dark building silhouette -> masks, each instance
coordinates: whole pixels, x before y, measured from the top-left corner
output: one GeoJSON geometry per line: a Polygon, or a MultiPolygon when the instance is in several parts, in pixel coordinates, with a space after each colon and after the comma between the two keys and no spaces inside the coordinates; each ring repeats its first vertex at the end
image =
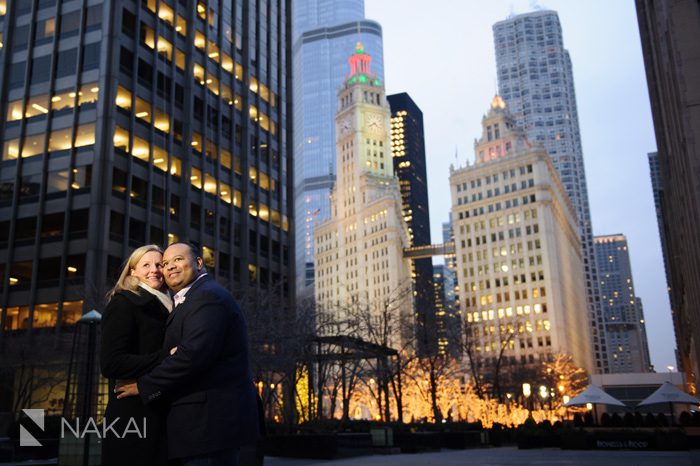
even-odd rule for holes
{"type": "MultiPolygon", "coordinates": [[[[425,145],[422,112],[406,92],[387,96],[391,109],[391,131],[394,171],[399,180],[401,191],[403,215],[408,226],[411,246],[431,245],[426,167],[425,145]]],[[[420,353],[432,353],[438,349],[433,280],[433,268],[431,259],[419,259],[413,261],[414,305],[416,316],[416,328],[417,348],[420,353]]]]}
{"type": "Polygon", "coordinates": [[[697,77],[700,73],[700,27],[700,11],[697,1],[685,0],[656,1],[652,0],[637,0],[636,5],[657,144],[660,179],[663,245],[667,269],[667,278],[677,343],[678,366],[685,372],[689,388],[694,392],[700,367],[700,267],[700,147],[700,114],[697,103],[700,99],[700,88],[697,77]]]}
{"type": "MultiPolygon", "coordinates": [[[[2,138],[0,170],[0,342],[7,351],[35,338],[69,332],[84,312],[103,309],[105,293],[114,283],[118,271],[132,249],[150,243],[165,245],[179,240],[200,244],[209,273],[242,299],[261,294],[279,298],[279,309],[290,309],[293,294],[291,146],[290,61],[290,0],[163,1],[109,0],[103,2],[35,1],[0,1],[0,28],[3,45],[0,49],[0,134],[2,138]]],[[[6,379],[17,376],[11,367],[5,370],[6,379]]]]}

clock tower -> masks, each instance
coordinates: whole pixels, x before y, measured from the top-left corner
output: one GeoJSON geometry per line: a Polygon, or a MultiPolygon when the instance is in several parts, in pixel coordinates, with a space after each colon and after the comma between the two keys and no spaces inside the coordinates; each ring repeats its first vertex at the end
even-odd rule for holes
{"type": "Polygon", "coordinates": [[[338,110],[336,116],[336,182],[331,194],[331,218],[315,229],[315,296],[320,312],[325,312],[336,321],[344,321],[351,310],[368,309],[378,319],[388,319],[391,336],[388,343],[398,348],[403,347],[411,337],[413,317],[413,299],[410,261],[403,258],[403,251],[409,244],[408,228],[402,216],[401,192],[393,168],[390,133],[390,110],[382,83],[370,70],[371,59],[359,42],[349,60],[350,72],[338,94],[338,110]]]}

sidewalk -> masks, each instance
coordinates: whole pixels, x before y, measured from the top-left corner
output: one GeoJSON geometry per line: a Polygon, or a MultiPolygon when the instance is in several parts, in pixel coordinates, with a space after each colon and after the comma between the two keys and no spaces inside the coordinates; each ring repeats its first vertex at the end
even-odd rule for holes
{"type": "Polygon", "coordinates": [[[659,451],[602,451],[546,449],[520,450],[513,447],[498,448],[457,450],[445,450],[431,453],[360,457],[335,460],[310,460],[286,458],[265,457],[265,466],[348,466],[352,465],[369,466],[516,466],[524,465],[571,466],[700,466],[700,450],[667,452],[659,451]]]}

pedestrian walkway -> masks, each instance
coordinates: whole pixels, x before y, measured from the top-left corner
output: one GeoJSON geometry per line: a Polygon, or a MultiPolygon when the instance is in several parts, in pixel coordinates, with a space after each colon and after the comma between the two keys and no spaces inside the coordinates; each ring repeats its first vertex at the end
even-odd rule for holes
{"type": "Polygon", "coordinates": [[[517,466],[533,465],[556,466],[700,466],[700,451],[665,452],[661,451],[592,451],[548,449],[519,450],[513,447],[458,450],[444,450],[436,452],[417,454],[381,455],[333,460],[312,460],[269,457],[265,458],[265,466],[349,466],[353,465],[366,466],[517,466]]]}

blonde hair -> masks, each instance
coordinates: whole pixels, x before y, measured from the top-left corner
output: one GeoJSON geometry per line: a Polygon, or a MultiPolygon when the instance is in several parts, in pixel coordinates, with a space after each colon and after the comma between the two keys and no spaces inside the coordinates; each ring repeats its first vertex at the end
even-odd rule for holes
{"type": "Polygon", "coordinates": [[[123,290],[133,292],[135,293],[139,286],[139,279],[131,275],[131,272],[144,255],[150,252],[159,252],[162,256],[163,252],[159,246],[153,244],[140,247],[133,251],[126,262],[114,287],[107,293],[107,299],[108,301],[118,292],[123,290]]]}

